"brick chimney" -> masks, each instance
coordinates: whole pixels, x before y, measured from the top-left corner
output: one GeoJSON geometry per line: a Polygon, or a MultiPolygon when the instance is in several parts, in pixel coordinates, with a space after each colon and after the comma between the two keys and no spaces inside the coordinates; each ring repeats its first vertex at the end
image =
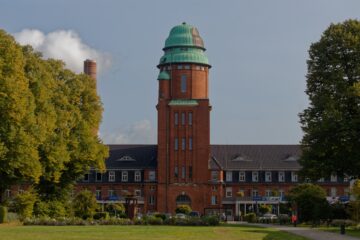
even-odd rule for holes
{"type": "Polygon", "coordinates": [[[90,76],[91,77],[95,80],[96,80],[97,76],[97,72],[96,61],[88,59],[84,61],[84,73],[90,76]]]}

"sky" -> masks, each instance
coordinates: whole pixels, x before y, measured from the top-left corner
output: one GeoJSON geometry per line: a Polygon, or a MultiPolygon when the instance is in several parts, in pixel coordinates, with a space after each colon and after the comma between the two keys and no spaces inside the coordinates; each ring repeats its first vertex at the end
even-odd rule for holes
{"type": "Polygon", "coordinates": [[[302,137],[298,114],[309,105],[305,92],[308,51],[310,44],[319,40],[323,31],[332,23],[338,23],[350,18],[360,19],[360,0],[274,0],[270,1],[250,0],[246,1],[234,0],[217,1],[213,0],[152,0],[101,0],[0,0],[0,28],[13,35],[19,43],[32,45],[36,50],[43,53],[44,58],[58,58],[63,60],[68,68],[78,72],[82,70],[82,61],[88,58],[96,59],[100,69],[96,86],[104,107],[103,119],[99,133],[104,142],[108,144],[153,144],[157,142],[157,115],[156,108],[158,88],[157,76],[159,71],[156,67],[161,56],[164,43],[172,27],[185,22],[198,28],[207,49],[206,53],[212,66],[210,74],[211,132],[211,144],[298,144],[302,137]]]}

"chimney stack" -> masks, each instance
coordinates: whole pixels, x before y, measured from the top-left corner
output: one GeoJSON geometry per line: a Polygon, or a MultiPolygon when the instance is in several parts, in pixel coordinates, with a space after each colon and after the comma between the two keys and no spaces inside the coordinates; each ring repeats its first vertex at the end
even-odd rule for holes
{"type": "Polygon", "coordinates": [[[84,72],[85,74],[90,76],[91,77],[95,80],[96,80],[97,76],[96,61],[88,59],[84,61],[84,72]]]}

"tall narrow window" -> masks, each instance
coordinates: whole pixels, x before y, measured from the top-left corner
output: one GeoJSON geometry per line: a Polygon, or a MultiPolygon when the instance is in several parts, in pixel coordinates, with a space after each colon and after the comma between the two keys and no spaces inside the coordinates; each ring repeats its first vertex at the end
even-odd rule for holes
{"type": "Polygon", "coordinates": [[[188,117],[188,124],[191,125],[192,125],[192,112],[189,112],[188,117]]]}
{"type": "Polygon", "coordinates": [[[156,175],[155,171],[149,171],[149,181],[155,181],[156,177],[155,175],[156,175]]]}
{"type": "Polygon", "coordinates": [[[192,166],[189,166],[189,177],[191,180],[193,173],[192,166]]]}
{"type": "Polygon", "coordinates": [[[252,174],[252,182],[258,182],[259,178],[259,173],[257,171],[253,171],[252,174]]]}
{"type": "Polygon", "coordinates": [[[182,168],[182,178],[184,179],[186,175],[186,169],[184,165],[182,168]]]}
{"type": "Polygon", "coordinates": [[[97,172],[96,175],[96,182],[101,182],[102,180],[102,174],[99,172],[97,172]]]}
{"type": "Polygon", "coordinates": [[[187,84],[187,79],[186,75],[181,75],[181,92],[184,93],[186,92],[187,84]]]}
{"type": "Polygon", "coordinates": [[[281,171],[279,172],[278,173],[278,181],[281,182],[285,182],[285,172],[281,171]]]}
{"type": "Polygon", "coordinates": [[[185,125],[186,121],[186,117],[184,111],[181,115],[181,124],[184,125],[185,125]]]}
{"type": "Polygon", "coordinates": [[[239,180],[240,182],[244,182],[245,180],[245,173],[246,172],[243,171],[239,172],[239,180]]]}
{"type": "Polygon", "coordinates": [[[135,182],[140,182],[141,180],[141,171],[135,171],[135,174],[134,178],[135,182]]]}
{"type": "Polygon", "coordinates": [[[192,150],[193,148],[193,140],[191,136],[189,139],[189,150],[192,150]]]}
{"type": "Polygon", "coordinates": [[[175,138],[174,145],[174,149],[177,150],[178,150],[178,138],[175,138]]]}
{"type": "Polygon", "coordinates": [[[272,180],[272,173],[270,171],[266,171],[268,172],[265,172],[265,181],[267,182],[271,182],[272,180]]]}
{"type": "Polygon", "coordinates": [[[174,171],[174,175],[177,179],[178,175],[178,168],[176,165],[174,171]]]}
{"type": "Polygon", "coordinates": [[[115,171],[109,171],[109,176],[108,174],[109,180],[109,182],[114,182],[115,180],[115,171]]]}
{"type": "Polygon", "coordinates": [[[182,138],[182,150],[185,150],[186,146],[186,139],[184,138],[182,138]]]}
{"type": "Polygon", "coordinates": [[[122,171],[122,182],[127,182],[128,180],[128,172],[126,171],[122,171]]]}
{"type": "Polygon", "coordinates": [[[178,125],[178,115],[177,111],[174,115],[174,121],[175,125],[178,125]]]}

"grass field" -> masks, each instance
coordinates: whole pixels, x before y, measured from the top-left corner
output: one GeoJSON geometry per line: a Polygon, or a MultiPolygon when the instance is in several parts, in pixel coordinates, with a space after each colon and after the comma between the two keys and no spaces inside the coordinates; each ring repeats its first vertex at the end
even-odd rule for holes
{"type": "Polygon", "coordinates": [[[104,239],[109,240],[126,240],[185,240],[305,240],[305,238],[278,231],[274,229],[244,226],[229,226],[207,227],[192,227],[170,226],[55,226],[22,226],[0,225],[0,239],[3,240],[61,240],[100,240],[104,239]]]}

